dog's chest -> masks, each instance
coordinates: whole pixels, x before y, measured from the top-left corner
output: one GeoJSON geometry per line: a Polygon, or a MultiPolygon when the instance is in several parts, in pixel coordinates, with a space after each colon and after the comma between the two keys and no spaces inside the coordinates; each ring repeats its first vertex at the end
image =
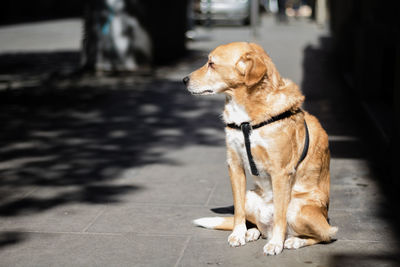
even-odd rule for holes
{"type": "MultiPolygon", "coordinates": [[[[241,130],[226,128],[226,142],[230,149],[232,149],[239,158],[247,172],[251,173],[249,161],[246,150],[243,132],[241,130]]],[[[272,195],[271,178],[267,170],[268,162],[263,162],[262,157],[259,155],[252,153],[253,158],[260,176],[253,176],[255,182],[259,187],[263,189],[263,194],[266,199],[271,199],[272,195]]],[[[236,103],[232,98],[231,100],[226,103],[223,118],[226,124],[233,123],[239,125],[243,122],[250,121],[250,118],[244,108],[236,103]]],[[[252,131],[249,137],[252,149],[259,146],[267,150],[269,141],[261,136],[261,128],[256,130],[252,131]]],[[[232,161],[228,158],[228,162],[232,161]]]]}
{"type": "MultiPolygon", "coordinates": [[[[244,140],[243,133],[239,130],[226,128],[226,137],[229,148],[234,150],[237,155],[240,159],[244,167],[250,175],[251,172],[250,165],[248,158],[244,140]]],[[[273,193],[272,192],[271,177],[267,170],[268,162],[263,162],[261,159],[265,157],[258,157],[261,155],[254,154],[253,159],[256,165],[259,175],[257,176],[252,176],[256,185],[263,190],[263,197],[269,201],[272,197],[273,193]]],[[[257,131],[253,131],[250,138],[251,147],[262,146],[264,147],[267,146],[267,140],[263,139],[257,131]]],[[[228,158],[228,162],[230,161],[228,158]]]]}
{"type": "MultiPolygon", "coordinates": [[[[246,170],[251,173],[249,160],[246,149],[245,144],[244,137],[242,131],[236,129],[232,129],[226,128],[226,140],[229,147],[234,150],[241,160],[246,170]]],[[[268,146],[268,140],[267,140],[261,136],[259,130],[255,130],[251,132],[249,137],[252,156],[258,170],[261,176],[269,176],[266,169],[268,162],[263,162],[264,157],[260,154],[254,153],[254,148],[261,147],[264,151],[268,146]]]]}

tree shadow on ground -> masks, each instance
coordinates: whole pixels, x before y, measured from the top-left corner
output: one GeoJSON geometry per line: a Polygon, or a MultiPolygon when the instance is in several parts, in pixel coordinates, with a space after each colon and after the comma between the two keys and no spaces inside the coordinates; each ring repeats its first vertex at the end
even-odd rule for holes
{"type": "Polygon", "coordinates": [[[27,235],[23,233],[15,232],[3,232],[1,233],[0,234],[0,248],[16,244],[26,239],[27,237],[27,235]]]}
{"type": "Polygon", "coordinates": [[[194,99],[184,88],[180,81],[173,81],[146,76],[98,77],[89,76],[71,77],[60,75],[63,71],[75,69],[79,64],[79,53],[63,52],[61,53],[33,53],[0,55],[0,119],[2,123],[0,134],[0,216],[15,216],[32,212],[39,212],[60,205],[76,202],[93,203],[92,204],[118,202],[121,195],[145,189],[134,184],[127,186],[113,183],[125,169],[136,168],[155,163],[180,164],[165,157],[169,152],[186,146],[198,144],[213,146],[222,144],[223,140],[218,136],[208,133],[207,129],[221,130],[223,126],[217,119],[220,113],[221,104],[219,99],[194,99]],[[47,197],[31,197],[29,192],[38,188],[59,188],[58,194],[47,197]]]}

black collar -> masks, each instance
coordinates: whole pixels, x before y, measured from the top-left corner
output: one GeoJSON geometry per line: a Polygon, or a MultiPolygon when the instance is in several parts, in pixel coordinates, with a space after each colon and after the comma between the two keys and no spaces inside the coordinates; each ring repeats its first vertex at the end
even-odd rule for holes
{"type": "MultiPolygon", "coordinates": [[[[251,152],[250,135],[252,130],[259,128],[274,122],[282,119],[287,118],[302,111],[298,109],[294,111],[287,111],[276,116],[271,117],[270,119],[261,123],[252,126],[249,122],[244,122],[239,126],[233,123],[225,125],[228,127],[234,129],[241,130],[243,134],[245,143],[246,150],[248,158],[251,171],[252,175],[258,176],[259,174],[256,166],[251,152]]],[[[306,121],[304,119],[305,133],[305,140],[303,150],[299,160],[295,167],[295,171],[302,161],[303,161],[307,154],[309,145],[309,133],[306,121]]]]}

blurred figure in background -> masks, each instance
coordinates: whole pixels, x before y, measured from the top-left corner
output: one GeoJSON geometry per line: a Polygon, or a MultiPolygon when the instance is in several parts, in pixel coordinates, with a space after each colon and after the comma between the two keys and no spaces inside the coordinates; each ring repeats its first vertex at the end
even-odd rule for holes
{"type": "Polygon", "coordinates": [[[85,70],[104,71],[131,71],[143,66],[146,70],[149,65],[169,62],[185,54],[186,50],[185,43],[188,20],[187,15],[187,0],[164,1],[160,0],[86,0],[85,4],[84,23],[84,32],[82,63],[85,70]]]}
{"type": "Polygon", "coordinates": [[[152,54],[152,43],[149,35],[138,20],[127,12],[125,0],[105,0],[103,3],[90,1],[87,7],[88,11],[86,15],[83,59],[83,65],[88,68],[98,71],[132,71],[137,69],[140,64],[145,64],[151,62],[152,54]]]}

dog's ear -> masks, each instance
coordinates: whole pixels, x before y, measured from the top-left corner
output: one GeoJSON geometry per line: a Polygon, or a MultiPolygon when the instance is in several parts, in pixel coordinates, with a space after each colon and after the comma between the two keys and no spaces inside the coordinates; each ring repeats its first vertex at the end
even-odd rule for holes
{"type": "Polygon", "coordinates": [[[244,76],[244,81],[247,86],[252,86],[256,84],[263,78],[267,71],[267,67],[262,58],[255,53],[253,52],[249,52],[244,55],[237,61],[235,66],[238,72],[243,76],[244,76]]]}

